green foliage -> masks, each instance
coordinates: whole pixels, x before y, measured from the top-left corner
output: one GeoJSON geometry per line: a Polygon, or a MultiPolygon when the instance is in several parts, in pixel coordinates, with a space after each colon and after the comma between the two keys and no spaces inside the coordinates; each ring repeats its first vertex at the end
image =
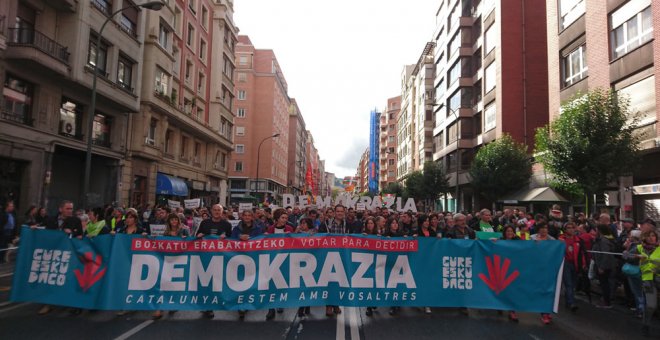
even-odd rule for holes
{"type": "Polygon", "coordinates": [[[509,135],[505,134],[499,139],[482,147],[478,152],[471,166],[469,173],[471,178],[471,182],[475,190],[488,200],[495,201],[508,193],[528,186],[532,174],[532,170],[526,146],[517,142],[509,135]]]}
{"type": "Polygon", "coordinates": [[[576,186],[587,194],[595,194],[603,191],[620,176],[631,173],[638,160],[638,151],[639,139],[634,132],[638,119],[629,112],[629,103],[627,99],[617,96],[615,92],[601,89],[597,89],[581,96],[576,96],[567,104],[563,106],[561,115],[548,126],[537,129],[536,137],[536,148],[537,158],[554,177],[556,182],[564,186],[576,186]]]}
{"type": "Polygon", "coordinates": [[[392,182],[387,185],[382,191],[384,194],[390,194],[394,195],[398,197],[403,197],[404,189],[402,185],[398,182],[392,182]]]}
{"type": "Polygon", "coordinates": [[[415,171],[408,176],[405,181],[405,188],[403,192],[403,197],[411,197],[416,199],[433,200],[437,199],[441,193],[445,193],[449,191],[449,186],[446,174],[445,174],[442,166],[438,163],[429,161],[424,164],[423,171],[415,171]]]}

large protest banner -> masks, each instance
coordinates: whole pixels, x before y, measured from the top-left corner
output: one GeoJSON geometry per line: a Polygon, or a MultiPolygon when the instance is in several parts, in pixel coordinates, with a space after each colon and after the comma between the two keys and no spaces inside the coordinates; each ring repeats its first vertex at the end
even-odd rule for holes
{"type": "Polygon", "coordinates": [[[193,239],[123,235],[104,235],[89,239],[72,239],[62,232],[24,228],[21,235],[21,243],[11,296],[12,301],[28,301],[92,309],[123,310],[227,310],[328,305],[355,306],[418,306],[465,307],[536,312],[557,311],[564,247],[560,241],[481,241],[426,238],[384,238],[373,236],[320,234],[312,236],[293,235],[260,237],[249,241],[228,240],[215,238],[193,239]]]}

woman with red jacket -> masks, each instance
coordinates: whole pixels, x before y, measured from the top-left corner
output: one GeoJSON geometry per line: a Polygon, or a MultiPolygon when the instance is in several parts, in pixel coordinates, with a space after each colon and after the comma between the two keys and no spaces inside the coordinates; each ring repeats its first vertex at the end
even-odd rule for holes
{"type": "Polygon", "coordinates": [[[564,226],[563,234],[559,238],[560,241],[564,242],[566,246],[563,271],[563,281],[565,292],[565,302],[567,307],[571,309],[571,311],[576,311],[578,307],[577,307],[574,296],[577,283],[577,276],[579,271],[586,267],[585,257],[581,254],[584,253],[584,249],[582,249],[581,240],[576,234],[576,224],[573,222],[567,222],[564,226]]]}

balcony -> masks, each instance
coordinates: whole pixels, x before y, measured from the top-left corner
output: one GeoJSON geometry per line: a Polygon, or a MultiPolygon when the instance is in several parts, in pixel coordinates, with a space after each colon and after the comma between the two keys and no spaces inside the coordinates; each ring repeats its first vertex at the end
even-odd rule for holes
{"type": "Polygon", "coordinates": [[[33,126],[33,122],[34,120],[26,114],[11,112],[12,111],[7,111],[3,109],[0,113],[0,119],[9,121],[30,126],[33,126]]]}
{"type": "Polygon", "coordinates": [[[31,28],[8,28],[9,38],[7,53],[6,52],[7,59],[16,59],[29,60],[40,66],[45,66],[52,70],[64,75],[68,75],[69,70],[68,66],[70,54],[67,47],[62,46],[52,39],[40,32],[31,28]]]}
{"type": "Polygon", "coordinates": [[[57,10],[75,13],[78,1],[79,0],[49,0],[48,3],[49,5],[57,10]]]}

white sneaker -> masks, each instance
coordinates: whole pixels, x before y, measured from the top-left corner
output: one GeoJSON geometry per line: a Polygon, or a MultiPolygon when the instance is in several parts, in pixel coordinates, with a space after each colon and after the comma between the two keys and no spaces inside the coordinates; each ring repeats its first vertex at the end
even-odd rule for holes
{"type": "Polygon", "coordinates": [[[425,311],[426,314],[431,314],[432,312],[430,307],[425,307],[424,311],[425,311]]]}

